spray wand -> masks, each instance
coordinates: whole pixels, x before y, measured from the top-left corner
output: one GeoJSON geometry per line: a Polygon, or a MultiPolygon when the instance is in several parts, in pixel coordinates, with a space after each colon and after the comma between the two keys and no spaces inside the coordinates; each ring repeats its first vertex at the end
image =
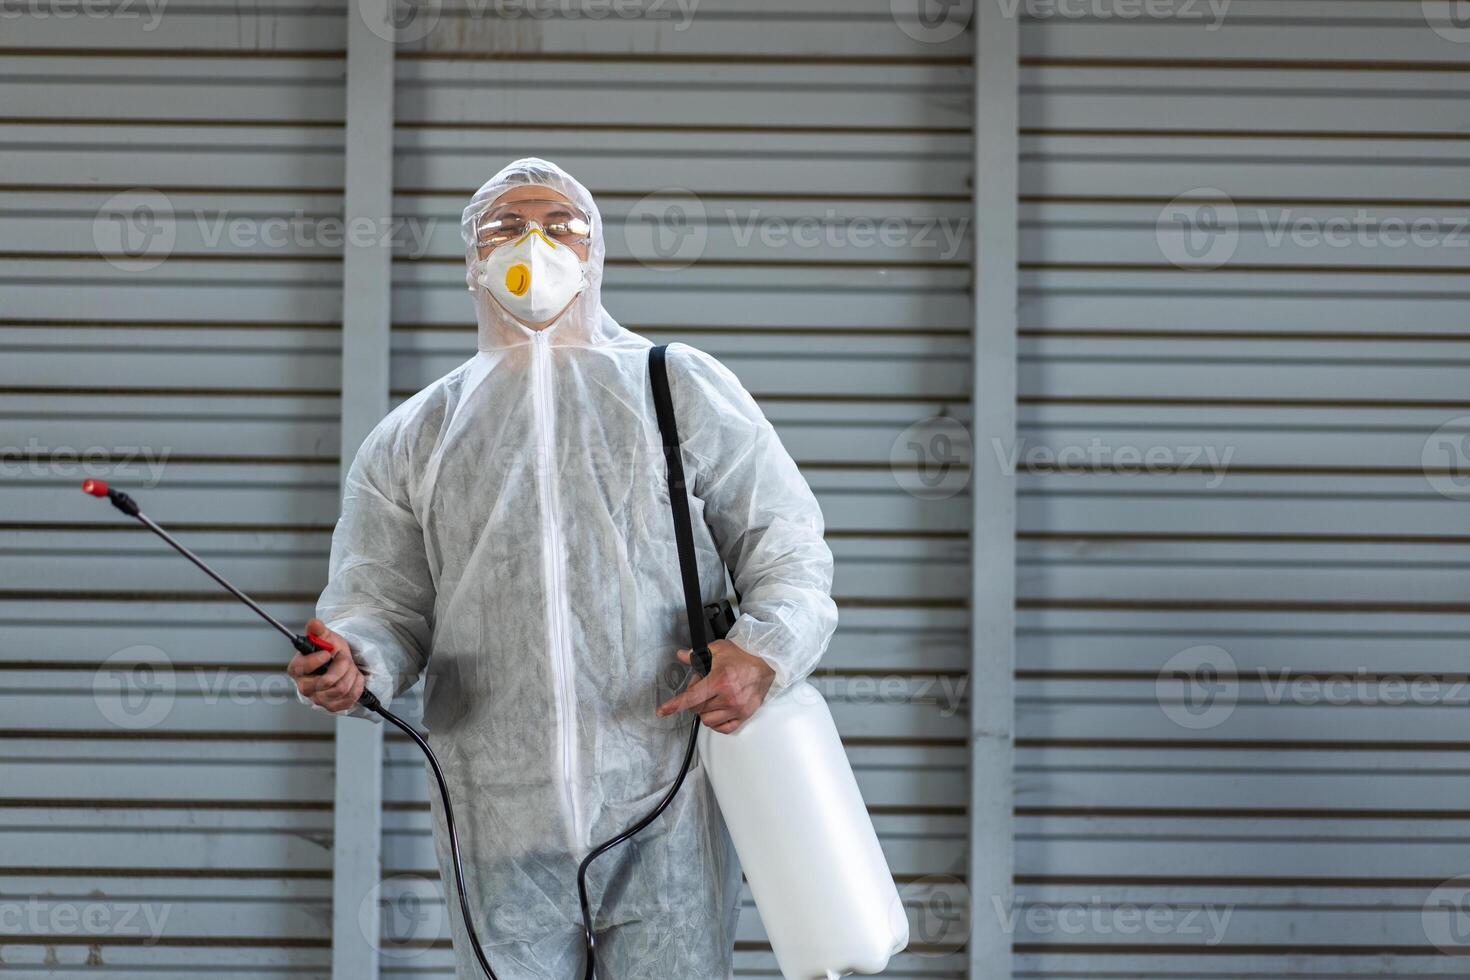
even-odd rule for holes
{"type": "MultiPolygon", "coordinates": [[[[322,638],[307,634],[296,634],[252,599],[216,572],[205,562],[144,513],[128,494],[109,487],[103,480],[88,479],[82,482],[82,491],[98,498],[105,497],[121,512],[137,520],[287,638],[298,652],[307,655],[333,649],[330,643],[322,638]]],[[[381,712],[381,706],[371,693],[365,690],[359,703],[368,709],[381,712]]],[[[329,665],[325,665],[312,674],[317,675],[325,673],[329,665]]]]}

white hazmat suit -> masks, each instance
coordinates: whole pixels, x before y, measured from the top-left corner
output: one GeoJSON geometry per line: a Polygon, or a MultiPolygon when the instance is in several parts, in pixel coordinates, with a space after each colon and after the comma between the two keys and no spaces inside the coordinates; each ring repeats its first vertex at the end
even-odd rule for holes
{"type": "MultiPolygon", "coordinates": [[[[426,673],[424,721],[456,802],[469,899],[489,958],[502,980],[569,980],[580,975],[582,948],[575,873],[581,856],[649,812],[678,771],[691,716],[655,717],[655,707],[678,690],[685,669],[670,670],[688,632],[662,453],[647,370],[649,341],[622,328],[600,305],[604,225],[588,190],[552,163],[525,158],[506,167],[479,190],[464,213],[466,256],[479,327],[478,354],[392,411],[365,440],[350,470],[318,616],[348,641],[372,691],[385,705],[426,673]],[[593,216],[585,287],[557,321],[540,332],[524,327],[475,282],[475,218],[508,189],[529,184],[558,190],[593,216]]],[[[684,456],[705,602],[725,598],[727,566],[744,601],[729,640],[775,669],[774,693],[809,674],[835,628],[831,558],[817,502],[769,423],[733,374],[705,353],[678,344],[669,351],[669,374],[684,456]]],[[[598,935],[599,976],[612,980],[729,977],[741,873],[704,773],[697,764],[673,806],[637,838],[599,859],[589,875],[598,935]]],[[[451,911],[457,908],[441,804],[430,792],[438,859],[451,911]]],[[[458,917],[451,912],[460,980],[481,976],[458,917]]]]}

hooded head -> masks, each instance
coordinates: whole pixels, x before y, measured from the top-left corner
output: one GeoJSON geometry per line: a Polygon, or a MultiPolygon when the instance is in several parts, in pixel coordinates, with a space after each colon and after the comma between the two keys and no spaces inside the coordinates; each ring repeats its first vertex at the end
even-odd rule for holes
{"type": "Polygon", "coordinates": [[[598,343],[610,338],[617,328],[602,309],[600,297],[605,249],[602,218],[588,189],[552,162],[526,157],[508,165],[478,189],[463,212],[461,231],[466,247],[467,283],[474,299],[479,331],[479,350],[489,350],[530,342],[536,332],[505,310],[477,280],[478,251],[476,229],[480,217],[502,196],[516,187],[535,186],[555,191],[586,211],[592,219],[583,287],[563,313],[543,329],[556,344],[598,343]]]}

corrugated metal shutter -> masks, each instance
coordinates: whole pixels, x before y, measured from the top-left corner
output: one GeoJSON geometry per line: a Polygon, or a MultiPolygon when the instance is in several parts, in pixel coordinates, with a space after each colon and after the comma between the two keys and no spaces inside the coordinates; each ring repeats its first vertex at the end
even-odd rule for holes
{"type": "MultiPolygon", "coordinates": [[[[957,683],[966,668],[967,501],[925,502],[901,492],[889,470],[890,447],[908,423],[942,412],[965,414],[969,353],[968,243],[952,255],[940,248],[765,245],[737,238],[754,221],[812,221],[839,232],[867,218],[966,225],[971,147],[969,37],[944,44],[919,43],[897,28],[886,2],[707,0],[682,32],[674,19],[489,21],[446,8],[426,40],[398,56],[397,213],[435,224],[428,254],[396,264],[393,385],[400,400],[464,360],[474,350],[473,318],[464,286],[458,215],[467,196],[506,161],[529,153],[556,160],[596,193],[608,224],[607,306],[624,324],[658,342],[688,341],[722,358],[754,392],[822,500],[838,565],[839,634],[825,663],[833,705],[894,870],[911,889],[948,888],[962,872],[966,842],[965,717],[933,702],[938,683],[957,683]],[[691,232],[704,242],[700,261],[686,270],[656,268],[641,229],[671,206],[684,207],[691,232]],[[887,677],[898,692],[875,700],[876,682],[887,677]]],[[[436,879],[421,763],[411,744],[389,739],[384,864],[390,874],[436,879]]],[[[930,932],[931,943],[894,965],[905,976],[956,976],[963,971],[956,940],[930,932]]],[[[737,957],[743,976],[778,976],[753,906],[746,905],[737,957]]],[[[449,952],[444,947],[383,963],[384,976],[448,975],[449,952]]]]}
{"type": "Polygon", "coordinates": [[[1032,18],[1022,23],[1022,241],[1017,884],[1017,977],[1340,977],[1454,973],[1432,935],[1445,913],[1427,905],[1438,882],[1464,872],[1463,693],[1467,619],[1464,503],[1436,491],[1467,422],[1465,99],[1470,51],[1444,4],[1233,2],[1219,24],[1205,5],[1171,5],[1168,18],[1032,18]],[[1392,703],[1392,679],[1426,679],[1406,705],[1392,703]],[[1332,245],[1315,236],[1329,218],[1351,222],[1332,245]],[[1390,223],[1427,218],[1419,244],[1390,223]]]}
{"type": "Polygon", "coordinates": [[[337,510],[339,249],[305,232],[281,247],[250,240],[271,217],[321,230],[315,219],[340,211],[344,8],[287,4],[271,8],[211,1],[154,15],[144,4],[28,5],[5,16],[6,118],[0,124],[0,293],[0,421],[5,470],[0,475],[0,625],[6,650],[0,668],[0,904],[7,912],[0,959],[17,978],[81,972],[101,980],[179,975],[326,977],[329,949],[333,766],[331,721],[298,708],[280,670],[290,650],[134,524],[76,489],[83,474],[111,478],[287,622],[303,622],[323,579],[328,535],[337,510]]]}

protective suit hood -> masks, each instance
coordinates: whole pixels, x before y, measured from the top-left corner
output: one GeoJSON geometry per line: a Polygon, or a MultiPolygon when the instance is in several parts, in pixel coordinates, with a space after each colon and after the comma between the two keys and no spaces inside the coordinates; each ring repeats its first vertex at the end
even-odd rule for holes
{"type": "Polygon", "coordinates": [[[530,156],[510,163],[481,186],[462,213],[461,232],[465,244],[466,280],[473,297],[478,327],[478,350],[489,351],[530,343],[536,333],[507,312],[475,279],[475,267],[478,260],[475,226],[480,216],[508,191],[521,186],[541,186],[560,193],[591,215],[591,235],[588,245],[585,286],[559,318],[540,332],[547,334],[548,342],[558,346],[588,346],[606,343],[615,336],[619,328],[600,303],[605,251],[603,221],[593,197],[586,187],[554,163],[530,156]]]}

